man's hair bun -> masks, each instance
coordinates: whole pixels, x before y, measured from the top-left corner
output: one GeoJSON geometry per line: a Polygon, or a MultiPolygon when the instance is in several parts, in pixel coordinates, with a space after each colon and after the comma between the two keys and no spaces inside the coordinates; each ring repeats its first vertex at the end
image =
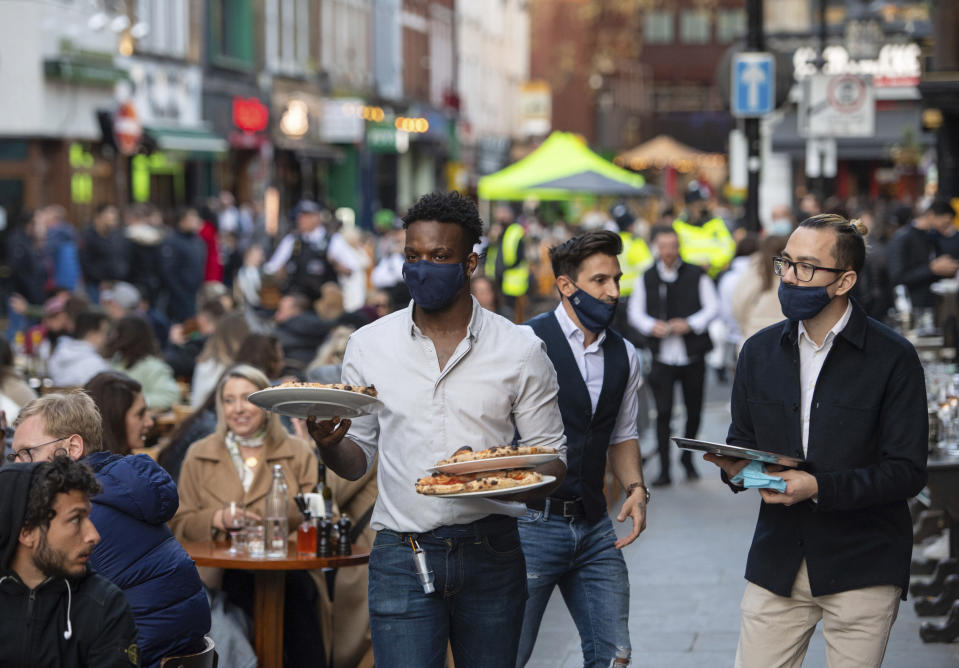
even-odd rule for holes
{"type": "Polygon", "coordinates": [[[859,219],[851,219],[849,223],[860,235],[864,237],[868,235],[869,230],[867,226],[859,219]]]}

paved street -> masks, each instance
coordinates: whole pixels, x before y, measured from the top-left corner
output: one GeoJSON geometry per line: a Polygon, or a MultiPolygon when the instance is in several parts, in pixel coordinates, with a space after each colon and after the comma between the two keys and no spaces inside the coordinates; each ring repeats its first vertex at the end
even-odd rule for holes
{"type": "MultiPolygon", "coordinates": [[[[630,629],[633,647],[633,667],[708,668],[733,665],[740,621],[739,603],[744,587],[743,570],[757,511],[758,497],[752,493],[733,496],[703,462],[699,462],[704,479],[695,484],[680,484],[654,492],[647,529],[636,544],[627,548],[626,557],[630,569],[631,589],[630,629]]],[[[959,645],[926,645],[918,638],[919,621],[911,600],[902,605],[889,645],[884,666],[898,668],[945,668],[959,665],[959,645]]],[[[558,592],[554,593],[546,613],[531,663],[530,668],[571,668],[582,665],[578,634],[558,592]]],[[[724,387],[710,387],[701,438],[721,441],[729,421],[724,387]]],[[[825,665],[824,645],[820,631],[814,636],[804,666],[817,668],[825,665]]],[[[647,466],[648,479],[658,473],[658,463],[647,466]]],[[[650,451],[651,431],[644,438],[644,450],[650,451]]]]}

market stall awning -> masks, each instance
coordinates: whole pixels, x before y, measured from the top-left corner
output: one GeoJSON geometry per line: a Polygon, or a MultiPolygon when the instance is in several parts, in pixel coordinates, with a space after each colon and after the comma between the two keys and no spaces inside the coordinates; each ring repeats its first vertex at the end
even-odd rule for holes
{"type": "Polygon", "coordinates": [[[156,143],[158,148],[163,151],[173,151],[184,152],[214,156],[226,153],[229,144],[225,139],[202,127],[146,126],[145,131],[156,143]]]}
{"type": "Polygon", "coordinates": [[[681,171],[689,171],[694,168],[718,166],[724,164],[724,155],[703,152],[682,143],[667,135],[659,135],[639,145],[616,156],[614,160],[616,164],[633,170],[658,169],[672,167],[681,171]],[[713,162],[718,165],[708,164],[713,162]]]}
{"type": "Polygon", "coordinates": [[[590,150],[582,139],[572,133],[554,132],[533,152],[521,160],[493,174],[480,178],[478,184],[478,195],[483,200],[521,200],[531,196],[546,200],[566,200],[579,193],[637,195],[646,194],[642,190],[645,183],[643,177],[618,167],[590,150]],[[596,186],[604,186],[606,191],[595,191],[596,186]]]}
{"type": "Polygon", "coordinates": [[[582,172],[539,184],[538,188],[545,189],[557,189],[591,193],[598,195],[643,196],[654,194],[656,189],[646,184],[640,187],[611,178],[592,170],[582,172]]]}

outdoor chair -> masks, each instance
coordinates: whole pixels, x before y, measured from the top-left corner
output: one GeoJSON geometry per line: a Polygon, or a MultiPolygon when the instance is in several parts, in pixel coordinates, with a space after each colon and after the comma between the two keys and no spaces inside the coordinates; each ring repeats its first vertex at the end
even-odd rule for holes
{"type": "Polygon", "coordinates": [[[204,636],[204,640],[206,645],[205,649],[195,654],[167,657],[162,659],[160,663],[160,668],[217,668],[218,662],[218,656],[214,648],[214,641],[208,636],[204,636]]]}

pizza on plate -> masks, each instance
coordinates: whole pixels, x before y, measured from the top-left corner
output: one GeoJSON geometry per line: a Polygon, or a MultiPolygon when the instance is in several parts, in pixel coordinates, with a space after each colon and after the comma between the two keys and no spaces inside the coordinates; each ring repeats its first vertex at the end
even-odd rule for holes
{"type": "Polygon", "coordinates": [[[556,450],[552,448],[536,446],[515,446],[503,445],[474,452],[470,446],[465,446],[457,450],[450,458],[439,461],[436,466],[502,457],[543,454],[555,454],[556,450]]]}
{"type": "Polygon", "coordinates": [[[374,385],[366,386],[352,385],[339,383],[331,384],[327,384],[307,382],[298,382],[292,381],[281,384],[275,387],[284,388],[302,388],[325,389],[333,389],[358,393],[377,398],[377,391],[374,385]]]}
{"type": "Polygon", "coordinates": [[[526,470],[500,470],[460,475],[453,475],[438,473],[416,480],[416,491],[421,494],[430,495],[463,493],[495,490],[526,486],[541,482],[543,477],[538,472],[526,470]]]}

